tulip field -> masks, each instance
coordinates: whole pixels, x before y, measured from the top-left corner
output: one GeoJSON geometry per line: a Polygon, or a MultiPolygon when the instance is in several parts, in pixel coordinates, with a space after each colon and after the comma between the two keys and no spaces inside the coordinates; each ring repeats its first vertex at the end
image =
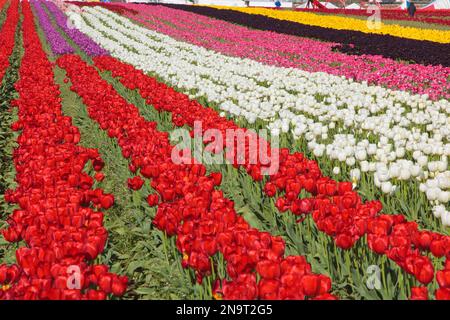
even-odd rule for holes
{"type": "Polygon", "coordinates": [[[380,28],[368,28],[366,10],[278,10],[270,8],[193,5],[83,2],[50,0],[0,0],[0,291],[0,300],[202,299],[207,300],[450,300],[450,10],[418,10],[415,19],[399,9],[382,9],[380,28]]]}

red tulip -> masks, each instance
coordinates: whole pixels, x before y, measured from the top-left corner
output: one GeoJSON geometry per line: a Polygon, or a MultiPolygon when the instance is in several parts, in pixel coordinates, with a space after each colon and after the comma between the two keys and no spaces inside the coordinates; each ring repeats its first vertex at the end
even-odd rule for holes
{"type": "Polygon", "coordinates": [[[368,237],[368,240],[369,246],[372,250],[378,254],[385,254],[387,249],[388,249],[389,244],[388,237],[386,236],[373,236],[371,233],[368,237]]]}
{"type": "Polygon", "coordinates": [[[436,278],[440,287],[443,288],[450,288],[450,270],[446,269],[442,271],[438,271],[436,274],[436,278]]]}
{"type": "Polygon", "coordinates": [[[265,193],[270,197],[271,197],[275,196],[276,192],[276,187],[273,183],[269,182],[265,185],[264,189],[265,193]]]}
{"type": "Polygon", "coordinates": [[[316,296],[320,289],[320,280],[318,276],[314,275],[306,275],[301,279],[302,289],[304,293],[304,294],[311,297],[316,296]]]}
{"type": "Polygon", "coordinates": [[[103,196],[102,195],[101,202],[101,207],[104,209],[109,209],[114,203],[114,196],[110,194],[108,194],[103,196]]]}
{"type": "Polygon", "coordinates": [[[94,176],[95,180],[99,182],[103,181],[105,177],[105,175],[103,173],[99,172],[97,172],[94,176]]]}
{"type": "Polygon", "coordinates": [[[341,248],[343,249],[347,249],[353,246],[354,242],[353,240],[349,235],[345,234],[339,234],[336,238],[336,245],[341,248]]]}
{"type": "Polygon", "coordinates": [[[144,180],[138,176],[133,177],[135,178],[130,178],[127,180],[128,186],[131,189],[136,191],[141,189],[144,183],[144,180]]]}
{"type": "Polygon", "coordinates": [[[150,207],[152,207],[158,204],[159,200],[159,196],[156,194],[150,194],[147,198],[147,203],[148,203],[150,207]]]}
{"type": "Polygon", "coordinates": [[[257,272],[264,278],[271,279],[275,279],[279,278],[280,274],[280,266],[278,262],[277,261],[263,260],[258,263],[256,267],[257,272]]]}
{"type": "Polygon", "coordinates": [[[261,279],[258,284],[258,286],[259,298],[265,300],[276,300],[278,297],[279,282],[277,280],[269,279],[261,279]]]}
{"type": "Polygon", "coordinates": [[[222,180],[222,174],[219,172],[214,172],[209,175],[213,178],[214,181],[214,185],[216,186],[219,186],[221,184],[222,180]]]}
{"type": "Polygon", "coordinates": [[[428,291],[427,287],[412,287],[411,290],[411,295],[410,299],[413,300],[428,300],[428,291]]]}
{"type": "Polygon", "coordinates": [[[436,290],[435,294],[436,300],[450,300],[450,289],[446,288],[440,288],[436,290]]]}
{"type": "Polygon", "coordinates": [[[112,278],[113,278],[110,274],[100,275],[98,282],[100,289],[104,291],[106,293],[111,293],[112,278]]]}
{"type": "Polygon", "coordinates": [[[128,279],[125,277],[121,278],[117,277],[114,277],[112,283],[111,290],[112,288],[112,293],[117,296],[121,296],[125,293],[127,286],[128,279]]]}
{"type": "MultiPolygon", "coordinates": [[[[181,252],[188,254],[189,266],[193,268],[199,278],[209,270],[204,262],[214,250],[214,238],[227,263],[227,271],[233,279],[258,269],[263,273],[272,274],[272,268],[258,263],[269,258],[283,265],[281,246],[271,247],[271,237],[261,232],[254,232],[234,210],[232,201],[223,197],[223,194],[214,191],[214,182],[205,177],[206,168],[200,165],[186,166],[172,164],[169,160],[172,148],[165,135],[155,130],[155,126],[141,117],[135,107],[129,104],[99,77],[97,71],[75,56],[68,56],[58,59],[58,64],[66,69],[76,91],[86,102],[91,118],[116,138],[124,156],[129,158],[134,167],[146,171],[146,166],[155,166],[160,169],[156,175],[146,172],[153,180],[151,184],[162,196],[154,222],[157,227],[178,238],[177,245],[181,252]],[[108,102],[98,98],[98,88],[102,88],[108,102]],[[226,229],[227,236],[219,236],[226,229]],[[113,108],[110,101],[114,101],[113,108]]],[[[412,242],[408,232],[417,232],[411,226],[396,218],[377,218],[381,208],[378,202],[362,203],[361,198],[351,189],[351,183],[338,183],[336,193],[336,183],[322,176],[316,162],[306,160],[301,154],[289,154],[289,150],[281,150],[279,172],[269,178],[274,187],[281,195],[275,204],[282,212],[292,207],[300,187],[311,193],[313,217],[319,228],[331,235],[339,246],[349,248],[369,229],[370,219],[384,221],[373,225],[382,230],[380,234],[370,231],[375,235],[386,236],[393,247],[386,254],[400,265],[411,265],[415,275],[423,281],[429,276],[430,267],[425,263],[405,262],[411,255],[412,242]],[[397,229],[393,231],[393,226],[404,224],[397,229]]],[[[205,128],[230,128],[236,124],[227,122],[208,109],[150,78],[143,73],[110,57],[100,57],[94,61],[100,69],[110,68],[126,84],[138,89],[141,95],[158,110],[170,111],[177,125],[191,126],[198,117],[205,122],[205,128]]],[[[302,285],[315,296],[330,297],[321,292],[329,287],[328,282],[312,275],[307,264],[287,264],[288,273],[282,275],[312,277],[319,282],[315,288],[312,280],[302,280],[302,285]]],[[[261,166],[246,164],[242,166],[255,181],[261,178],[261,166]]],[[[239,285],[234,282],[225,286],[239,290],[239,285]]],[[[283,287],[284,292],[289,295],[295,288],[283,287]]],[[[269,295],[278,290],[265,290],[261,296],[269,295]]],[[[257,286],[267,289],[271,284],[262,282],[257,286]]],[[[238,297],[236,293],[228,291],[229,296],[238,297]]]]}
{"type": "Polygon", "coordinates": [[[335,296],[331,294],[327,293],[325,294],[319,295],[311,299],[314,300],[335,300],[339,299],[335,296]]]}

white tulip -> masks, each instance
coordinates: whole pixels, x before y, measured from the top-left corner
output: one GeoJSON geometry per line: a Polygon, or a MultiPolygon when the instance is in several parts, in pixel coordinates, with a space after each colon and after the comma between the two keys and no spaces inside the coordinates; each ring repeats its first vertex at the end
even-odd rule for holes
{"type": "Polygon", "coordinates": [[[450,212],[446,211],[445,211],[441,213],[441,219],[444,226],[450,226],[450,212]]]}
{"type": "Polygon", "coordinates": [[[426,195],[428,200],[433,201],[437,199],[439,191],[439,189],[435,188],[428,188],[426,191],[426,195]]]}
{"type": "Polygon", "coordinates": [[[393,191],[393,187],[391,183],[391,182],[387,181],[389,182],[382,182],[381,187],[382,192],[388,194],[392,192],[393,191]]]}
{"type": "Polygon", "coordinates": [[[355,158],[354,157],[350,157],[346,159],[346,164],[349,166],[354,166],[355,162],[355,158]]]}
{"type": "Polygon", "coordinates": [[[442,203],[448,203],[450,200],[450,192],[448,191],[440,191],[438,195],[438,199],[437,200],[442,203]]]}
{"type": "Polygon", "coordinates": [[[427,157],[425,156],[421,156],[417,159],[417,163],[422,167],[427,165],[428,161],[427,157]]]}
{"type": "Polygon", "coordinates": [[[407,180],[409,179],[411,175],[409,169],[405,168],[402,168],[400,171],[400,177],[399,175],[400,180],[407,180]]]}
{"type": "Polygon", "coordinates": [[[420,175],[421,171],[420,167],[416,165],[412,165],[410,168],[410,172],[413,177],[416,177],[420,175]]]}

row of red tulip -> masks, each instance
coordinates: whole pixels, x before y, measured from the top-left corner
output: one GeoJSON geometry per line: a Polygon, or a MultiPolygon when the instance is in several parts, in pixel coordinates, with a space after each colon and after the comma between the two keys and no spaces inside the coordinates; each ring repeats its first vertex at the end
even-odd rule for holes
{"type": "MultiPolygon", "coordinates": [[[[73,55],[61,56],[57,61],[58,65],[66,70],[68,77],[72,83],[71,89],[79,95],[87,107],[89,115],[111,137],[117,139],[124,157],[130,160],[130,170],[152,180],[150,186],[159,194],[151,194],[147,199],[149,205],[158,206],[156,215],[153,222],[156,227],[166,232],[170,236],[176,236],[176,246],[183,255],[182,266],[195,270],[198,282],[202,282],[205,275],[210,275],[218,266],[213,258],[219,252],[226,262],[226,269],[229,279],[221,279],[215,282],[214,292],[216,298],[222,297],[226,299],[336,299],[329,292],[331,288],[331,279],[325,276],[312,273],[311,268],[304,257],[298,256],[285,257],[285,243],[282,239],[253,228],[235,211],[233,202],[223,196],[223,192],[215,188],[221,184],[221,174],[213,172],[207,176],[205,166],[198,164],[174,164],[170,158],[174,148],[169,141],[167,133],[158,131],[155,122],[146,121],[139,113],[138,108],[126,102],[111,85],[101,78],[95,68],[86,64],[80,57],[73,55]]],[[[135,190],[140,189],[145,181],[139,176],[128,180],[129,187],[135,190]]]]}
{"type": "MultiPolygon", "coordinates": [[[[436,257],[450,256],[450,237],[427,231],[419,231],[417,223],[408,221],[401,215],[391,215],[381,214],[382,206],[379,201],[371,201],[363,203],[361,197],[353,190],[351,182],[337,182],[323,176],[316,162],[307,159],[300,153],[290,154],[288,149],[280,149],[279,171],[270,177],[264,188],[267,195],[273,197],[278,195],[276,206],[280,212],[290,211],[297,216],[312,215],[318,229],[333,237],[337,246],[346,249],[350,248],[362,237],[366,234],[369,248],[379,254],[384,254],[413,276],[423,284],[428,284],[434,279],[434,267],[430,258],[422,253],[429,252],[436,257]],[[303,189],[312,194],[310,198],[298,199],[298,195],[303,189]]],[[[204,107],[196,101],[191,100],[185,95],[180,93],[129,65],[123,63],[111,57],[97,57],[94,62],[100,70],[112,71],[112,75],[119,78],[122,84],[131,90],[138,89],[148,104],[153,105],[155,109],[171,112],[173,123],[177,126],[187,125],[192,127],[195,121],[201,121],[203,130],[214,128],[224,132],[228,129],[237,129],[236,124],[220,116],[213,109],[204,107]]],[[[254,180],[261,180],[261,165],[245,163],[244,167],[254,180]]],[[[448,298],[450,293],[449,284],[440,281],[441,288],[436,293],[437,298],[448,298]]],[[[260,138],[259,143],[268,143],[260,138]]],[[[248,141],[245,149],[248,151],[248,141]]]]}
{"type": "Polygon", "coordinates": [[[7,2],[7,0],[0,0],[0,12],[2,12],[5,8],[5,6],[7,2]]]}
{"type": "MultiPolygon", "coordinates": [[[[445,17],[445,14],[449,15],[449,10],[433,10],[429,11],[425,10],[418,10],[412,18],[406,10],[396,9],[381,10],[380,16],[385,20],[398,20],[413,21],[417,21],[430,24],[435,24],[450,25],[450,20],[445,17]]],[[[296,9],[296,11],[315,12],[323,13],[336,14],[355,16],[363,16],[367,17],[371,15],[371,11],[366,9],[331,9],[325,8],[323,9],[296,9]]]]}
{"type": "Polygon", "coordinates": [[[23,24],[23,38],[25,51],[19,71],[20,79],[15,86],[20,98],[12,102],[18,109],[19,120],[12,125],[12,129],[21,133],[17,141],[18,147],[13,154],[16,176],[17,188],[6,192],[5,201],[19,205],[7,220],[9,227],[1,232],[7,241],[14,242],[24,241],[25,245],[21,245],[16,252],[17,263],[13,265],[0,264],[0,299],[105,299],[109,293],[119,296],[126,291],[127,278],[108,272],[108,266],[88,264],[103,251],[107,238],[107,232],[103,226],[103,212],[99,210],[113,206],[114,196],[105,193],[100,189],[92,189],[94,179],[82,171],[90,160],[95,171],[100,171],[104,165],[97,150],[84,148],[78,145],[80,134],[77,128],[72,125],[72,118],[62,115],[60,92],[54,81],[52,65],[44,53],[34,26],[32,13],[29,2],[22,2],[24,19],[23,24]]]}
{"type": "Polygon", "coordinates": [[[12,0],[6,14],[6,18],[4,23],[0,30],[0,86],[6,71],[9,66],[9,58],[13,52],[15,41],[15,34],[17,26],[19,19],[19,10],[18,12],[19,0],[12,0]]]}

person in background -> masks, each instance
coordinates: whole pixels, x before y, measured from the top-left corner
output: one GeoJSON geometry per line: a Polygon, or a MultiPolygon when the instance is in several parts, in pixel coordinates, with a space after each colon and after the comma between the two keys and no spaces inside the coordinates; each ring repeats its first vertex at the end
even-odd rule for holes
{"type": "Polygon", "coordinates": [[[416,11],[416,7],[414,3],[407,0],[406,1],[407,8],[408,14],[412,17],[414,17],[416,11]]]}
{"type": "Polygon", "coordinates": [[[276,0],[275,3],[276,8],[280,8],[281,6],[281,2],[278,0],[276,0]]]}

